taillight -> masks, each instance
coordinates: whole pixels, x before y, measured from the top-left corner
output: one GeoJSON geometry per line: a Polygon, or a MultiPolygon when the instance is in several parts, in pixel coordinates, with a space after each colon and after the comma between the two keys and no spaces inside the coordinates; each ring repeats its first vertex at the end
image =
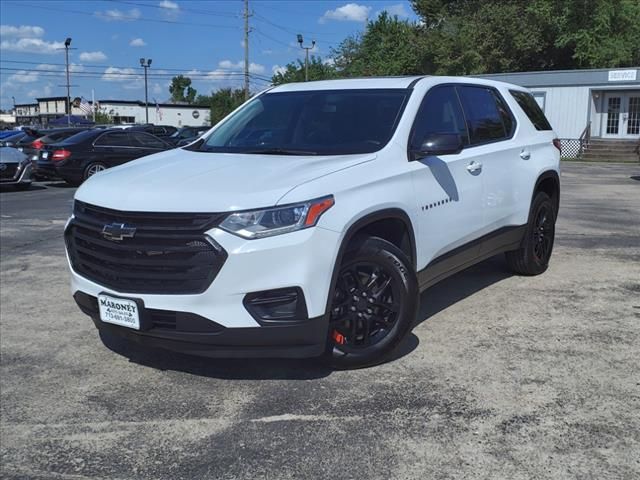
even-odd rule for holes
{"type": "Polygon", "coordinates": [[[63,149],[59,150],[55,150],[53,153],[52,158],[53,161],[62,161],[67,159],[71,156],[71,152],[67,150],[63,149]]]}
{"type": "Polygon", "coordinates": [[[36,140],[31,143],[31,147],[35,149],[41,149],[44,145],[44,144],[40,139],[36,140]]]}
{"type": "Polygon", "coordinates": [[[554,138],[552,142],[555,147],[560,151],[561,151],[561,143],[560,139],[556,138],[554,138]]]}

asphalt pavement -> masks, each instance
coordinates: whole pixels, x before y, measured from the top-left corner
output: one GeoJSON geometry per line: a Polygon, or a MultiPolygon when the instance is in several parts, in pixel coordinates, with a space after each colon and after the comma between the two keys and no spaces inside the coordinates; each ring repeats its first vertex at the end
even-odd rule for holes
{"type": "Polygon", "coordinates": [[[38,184],[28,192],[0,190],[0,477],[10,479],[456,479],[639,479],[640,472],[640,165],[563,163],[561,207],[550,270],[538,277],[511,276],[501,255],[446,280],[423,294],[417,326],[392,361],[376,367],[353,371],[331,371],[313,361],[205,359],[140,348],[112,338],[100,338],[91,321],[77,309],[70,294],[62,234],[74,191],[60,184],[38,184]]]}

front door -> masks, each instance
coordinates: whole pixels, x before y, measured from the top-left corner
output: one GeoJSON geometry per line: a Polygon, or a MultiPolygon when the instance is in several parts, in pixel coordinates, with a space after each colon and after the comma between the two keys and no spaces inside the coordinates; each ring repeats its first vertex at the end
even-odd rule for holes
{"type": "Polygon", "coordinates": [[[640,137],[640,91],[633,91],[631,92],[615,92],[607,93],[604,98],[605,106],[603,132],[603,137],[616,138],[636,138],[640,137]]]}

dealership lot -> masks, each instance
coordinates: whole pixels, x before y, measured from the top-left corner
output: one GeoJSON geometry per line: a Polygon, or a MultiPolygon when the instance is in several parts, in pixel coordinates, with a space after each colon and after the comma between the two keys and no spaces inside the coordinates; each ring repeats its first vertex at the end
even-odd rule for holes
{"type": "Polygon", "coordinates": [[[417,326],[394,360],[378,367],[354,371],[330,371],[312,361],[256,360],[211,360],[149,350],[98,335],[90,320],[78,311],[68,290],[68,277],[61,232],[70,210],[74,190],[59,183],[37,184],[29,192],[1,191],[1,321],[0,325],[2,476],[8,478],[134,478],[321,478],[386,479],[390,478],[629,479],[640,477],[640,226],[640,166],[632,165],[564,163],[562,177],[562,198],[554,255],[548,272],[534,279],[512,276],[499,256],[451,278],[424,293],[417,326]]]}

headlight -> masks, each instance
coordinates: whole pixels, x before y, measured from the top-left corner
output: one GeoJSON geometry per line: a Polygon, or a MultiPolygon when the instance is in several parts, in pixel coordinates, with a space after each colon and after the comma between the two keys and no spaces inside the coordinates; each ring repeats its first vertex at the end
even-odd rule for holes
{"type": "Polygon", "coordinates": [[[254,239],[287,233],[315,226],[322,214],[335,204],[333,196],[329,196],[307,202],[265,209],[232,213],[220,224],[220,228],[247,239],[254,239]]]}

